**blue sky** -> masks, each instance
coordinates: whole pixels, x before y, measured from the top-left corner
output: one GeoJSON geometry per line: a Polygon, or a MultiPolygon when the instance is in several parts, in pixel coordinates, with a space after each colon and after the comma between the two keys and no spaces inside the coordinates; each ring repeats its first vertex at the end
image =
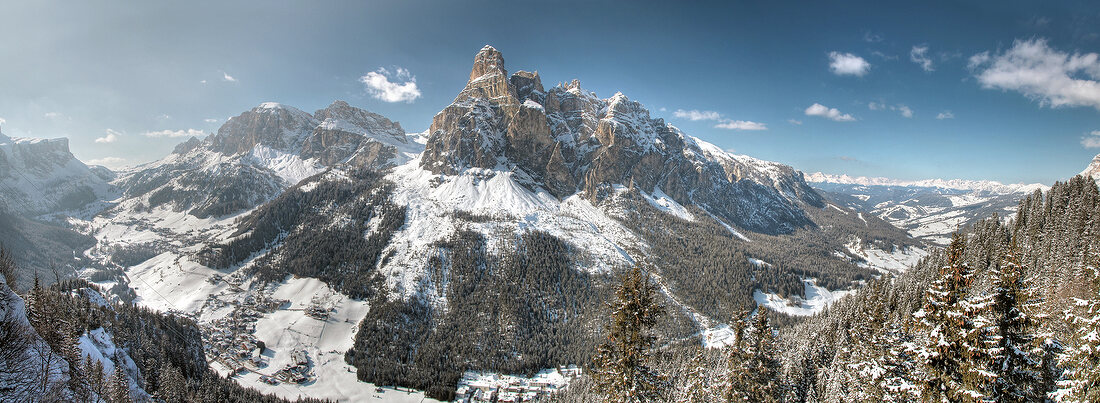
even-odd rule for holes
{"type": "Polygon", "coordinates": [[[878,2],[478,2],[151,2],[1,2],[0,9],[0,117],[5,135],[70,138],[73,151],[80,159],[117,166],[161,158],[188,134],[214,132],[227,118],[269,100],[313,111],[340,99],[399,121],[407,131],[423,131],[465,84],[474,54],[487,43],[503,52],[508,70],[538,70],[547,86],[575,78],[603,98],[621,91],[687,132],[735,152],[790,164],[801,170],[910,179],[953,178],[1049,183],[1078,173],[1100,149],[1100,128],[1100,7],[1093,2],[928,2],[883,5],[878,2]]]}

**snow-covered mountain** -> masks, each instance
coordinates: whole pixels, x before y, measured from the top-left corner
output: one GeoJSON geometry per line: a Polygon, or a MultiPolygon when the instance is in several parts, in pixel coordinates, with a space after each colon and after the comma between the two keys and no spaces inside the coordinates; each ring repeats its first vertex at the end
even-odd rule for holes
{"type": "Polygon", "coordinates": [[[63,210],[77,209],[94,201],[112,197],[112,189],[108,182],[113,179],[113,173],[102,167],[89,167],[73,156],[69,149],[68,138],[46,139],[12,138],[0,133],[0,207],[18,215],[33,216],[63,210]]]}
{"type": "MultiPolygon", "coordinates": [[[[597,336],[595,323],[616,272],[635,263],[645,266],[658,282],[671,310],[669,341],[713,333],[732,310],[750,307],[762,298],[776,311],[810,315],[876,275],[901,271],[924,253],[919,243],[881,219],[830,203],[807,183],[802,173],[788,166],[729,153],[673,127],[621,93],[602,99],[573,82],[545,89],[538,74],[522,71],[508,76],[501,53],[488,46],[477,52],[467,85],[449,106],[437,113],[427,133],[409,135],[395,122],[339,101],[311,114],[286,105],[266,102],[227,121],[213,136],[185,141],[163,159],[121,172],[114,182],[124,193],[99,215],[69,219],[99,242],[83,256],[97,264],[83,275],[122,297],[159,310],[183,312],[212,329],[249,301],[292,296],[292,307],[314,306],[295,290],[309,288],[309,297],[332,307],[325,316],[279,308],[245,316],[256,329],[247,335],[274,347],[270,362],[293,363],[304,350],[317,373],[340,379],[295,386],[294,392],[335,399],[370,395],[373,386],[355,379],[417,387],[436,397],[449,397],[461,369],[529,371],[585,361],[597,336]],[[399,351],[415,346],[422,351],[454,351],[444,357],[413,358],[399,351]],[[295,337],[275,331],[289,322],[295,337]],[[374,335],[394,334],[382,344],[374,335]]],[[[241,383],[292,398],[285,388],[265,382],[271,371],[260,368],[240,378],[241,383]]]]}
{"type": "Polygon", "coordinates": [[[181,144],[166,158],[122,172],[117,183],[124,189],[127,202],[122,207],[139,210],[152,209],[164,205],[200,218],[231,215],[249,209],[269,200],[303,179],[332,167],[381,169],[403,163],[416,155],[421,147],[397,124],[381,116],[353,107],[342,101],[337,101],[313,115],[289,106],[268,102],[230,119],[215,134],[203,140],[193,138],[181,144]]]}
{"type": "Polygon", "coordinates": [[[873,214],[908,232],[914,237],[936,244],[944,245],[950,241],[952,232],[995,214],[1005,218],[1014,214],[1020,199],[1038,190],[1046,190],[1050,188],[1040,184],[1004,184],[994,181],[938,180],[904,181],[884,178],[853,177],[846,175],[831,175],[818,172],[806,175],[806,179],[816,188],[827,193],[829,197],[848,207],[873,214]]]}

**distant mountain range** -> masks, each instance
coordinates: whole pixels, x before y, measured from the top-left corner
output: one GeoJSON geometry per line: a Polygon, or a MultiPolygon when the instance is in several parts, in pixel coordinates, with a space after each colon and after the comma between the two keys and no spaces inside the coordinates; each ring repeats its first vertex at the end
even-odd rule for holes
{"type": "Polygon", "coordinates": [[[1005,218],[1013,215],[1021,198],[1039,190],[1048,190],[1048,186],[1037,184],[1003,184],[993,181],[939,180],[902,181],[884,178],[852,177],[845,175],[831,175],[818,172],[805,176],[812,186],[824,192],[832,199],[845,206],[873,214],[908,232],[914,237],[938,245],[946,245],[950,240],[952,232],[995,214],[1005,218]]]}

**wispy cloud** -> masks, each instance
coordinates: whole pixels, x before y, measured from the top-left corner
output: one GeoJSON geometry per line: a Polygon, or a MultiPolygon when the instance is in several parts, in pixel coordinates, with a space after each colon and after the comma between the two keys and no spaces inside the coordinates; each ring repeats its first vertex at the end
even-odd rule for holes
{"type": "Polygon", "coordinates": [[[708,120],[718,120],[722,117],[720,113],[713,111],[687,110],[678,109],[672,113],[675,118],[686,119],[693,121],[708,120]]]}
{"type": "Polygon", "coordinates": [[[767,130],[766,124],[758,122],[739,120],[725,120],[714,126],[716,128],[730,130],[739,130],[754,131],[767,130]]]}
{"type": "Polygon", "coordinates": [[[911,108],[904,104],[890,105],[880,102],[875,102],[873,101],[868,103],[868,109],[876,111],[881,110],[885,110],[896,111],[900,113],[903,117],[910,118],[914,117],[914,113],[911,108]]]}
{"type": "Polygon", "coordinates": [[[919,45],[917,46],[913,46],[910,52],[910,60],[915,63],[921,66],[924,71],[929,72],[934,71],[933,61],[928,55],[929,47],[926,45],[919,45]]]}
{"type": "Polygon", "coordinates": [[[166,130],[145,132],[143,135],[148,137],[157,138],[167,138],[190,137],[200,137],[205,135],[203,131],[195,129],[187,129],[183,130],[166,130]]]}
{"type": "Polygon", "coordinates": [[[103,158],[88,160],[87,163],[91,165],[100,165],[112,169],[121,167],[125,166],[127,161],[125,158],[117,157],[105,157],[103,158]]]}
{"type": "Polygon", "coordinates": [[[1041,106],[1057,107],[1068,106],[1087,106],[1100,110],[1100,56],[1096,53],[1068,53],[1050,47],[1045,39],[1015,40],[1013,47],[1001,53],[984,52],[973,55],[969,60],[969,67],[983,88],[1018,92],[1034,100],[1038,100],[1041,106]]]}
{"type": "Polygon", "coordinates": [[[815,103],[805,110],[805,115],[822,117],[839,122],[846,122],[855,121],[856,119],[849,114],[843,114],[838,109],[827,107],[818,103],[815,103]]]}
{"type": "Polygon", "coordinates": [[[44,113],[43,117],[49,119],[67,119],[67,117],[61,113],[59,112],[46,112],[48,113],[44,113]]]}
{"type": "Polygon", "coordinates": [[[950,110],[946,110],[944,111],[939,113],[936,117],[936,119],[943,120],[948,119],[952,119],[955,117],[951,111],[950,110]]]}
{"type": "Polygon", "coordinates": [[[102,137],[97,138],[93,141],[96,143],[113,143],[117,141],[122,135],[121,133],[112,129],[106,129],[105,133],[107,133],[102,137]]]}
{"type": "Polygon", "coordinates": [[[204,118],[204,122],[209,123],[215,123],[219,121],[219,119],[209,118],[205,119],[204,118]]]}
{"type": "Polygon", "coordinates": [[[701,110],[688,110],[678,109],[673,112],[673,116],[677,118],[693,121],[714,121],[718,122],[713,128],[732,130],[741,130],[754,131],[767,130],[766,124],[758,122],[742,120],[736,120],[725,118],[719,113],[714,111],[701,110]]]}
{"type": "Polygon", "coordinates": [[[875,43],[882,42],[885,38],[880,34],[869,31],[864,31],[863,41],[870,43],[875,43]]]}
{"type": "Polygon", "coordinates": [[[793,125],[801,125],[804,123],[800,120],[795,119],[791,118],[793,119],[788,119],[788,122],[793,125]]]}
{"type": "Polygon", "coordinates": [[[402,102],[411,103],[416,99],[420,97],[421,93],[417,86],[415,77],[407,70],[403,68],[397,67],[393,73],[384,68],[379,68],[378,70],[370,72],[359,78],[359,81],[365,85],[368,92],[373,97],[382,101],[391,103],[402,102]]]}
{"type": "MultiPolygon", "coordinates": [[[[230,82],[237,82],[238,80],[232,76],[227,73],[223,71],[223,81],[230,82]]],[[[205,80],[202,81],[205,83],[205,80]]]]}
{"type": "Polygon", "coordinates": [[[851,53],[842,53],[834,51],[829,53],[830,63],[830,71],[837,75],[845,75],[864,76],[869,70],[871,66],[866,60],[861,57],[851,53]]]}
{"type": "Polygon", "coordinates": [[[1084,147],[1089,148],[1100,148],[1100,130],[1093,130],[1089,134],[1082,138],[1081,143],[1084,147]]]}

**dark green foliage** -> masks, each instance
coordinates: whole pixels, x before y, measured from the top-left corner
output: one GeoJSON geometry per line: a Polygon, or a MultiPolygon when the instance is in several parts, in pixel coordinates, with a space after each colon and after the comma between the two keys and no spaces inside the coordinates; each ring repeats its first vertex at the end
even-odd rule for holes
{"type": "Polygon", "coordinates": [[[784,236],[774,236],[758,233],[746,233],[752,242],[741,240],[701,209],[691,207],[695,222],[689,222],[656,209],[635,193],[623,193],[621,201],[627,204],[621,221],[642,237],[651,248],[645,252],[656,260],[655,270],[684,303],[711,317],[723,317],[731,311],[754,308],[753,291],[760,290],[786,296],[804,296],[804,279],[816,277],[818,285],[831,289],[849,289],[855,282],[870,280],[876,272],[836,258],[834,251],[843,250],[848,236],[853,233],[862,234],[865,242],[878,241],[884,249],[911,246],[914,242],[905,239],[904,234],[879,220],[868,216],[868,227],[853,227],[850,220],[837,216],[843,214],[830,207],[823,209],[810,207],[806,210],[812,219],[827,224],[818,228],[798,229],[784,236]],[[749,258],[762,259],[770,265],[758,266],[750,263],[749,258]]]}
{"type": "Polygon", "coordinates": [[[389,199],[393,185],[383,179],[381,173],[364,170],[348,173],[348,180],[322,180],[322,175],[316,176],[289,190],[242,219],[231,242],[210,247],[199,256],[203,264],[221,268],[237,264],[269,247],[271,251],[256,261],[250,270],[262,281],[281,281],[289,274],[317,278],[354,298],[372,298],[383,281],[375,270],[392,235],[405,223],[405,209],[392,203],[389,199]],[[316,186],[308,191],[301,190],[301,186],[308,183],[316,186]],[[341,218],[333,225],[333,217],[341,218]]]}
{"type": "Polygon", "coordinates": [[[595,322],[603,294],[588,274],[578,271],[571,260],[569,246],[555,237],[541,232],[525,232],[520,238],[498,247],[500,255],[489,253],[484,237],[473,231],[459,231],[451,238],[437,245],[438,254],[429,259],[427,271],[415,296],[408,300],[380,295],[373,300],[371,310],[361,322],[354,347],[346,355],[346,360],[357,368],[359,379],[377,384],[410,387],[425,390],[429,397],[445,400],[452,399],[457,381],[466,368],[507,373],[532,374],[539,369],[572,363],[587,362],[596,343],[595,322]],[[441,312],[431,301],[445,300],[447,309],[441,312]]]}
{"type": "Polygon", "coordinates": [[[635,266],[623,276],[614,301],[609,304],[611,315],[606,326],[606,340],[598,346],[594,362],[592,375],[598,391],[606,397],[607,401],[627,403],[654,401],[667,394],[667,379],[652,368],[652,350],[657,337],[653,331],[659,317],[665,313],[663,306],[659,303],[656,286],[639,266],[635,266]]]}

